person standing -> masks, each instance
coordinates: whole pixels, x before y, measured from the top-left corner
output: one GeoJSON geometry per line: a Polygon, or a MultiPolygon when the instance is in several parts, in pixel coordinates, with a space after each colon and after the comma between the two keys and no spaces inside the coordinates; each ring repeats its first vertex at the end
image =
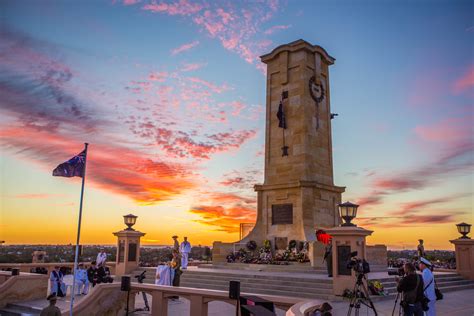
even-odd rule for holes
{"type": "Polygon", "coordinates": [[[48,296],[47,299],[49,302],[49,306],[46,307],[41,310],[40,315],[41,316],[61,316],[62,314],[60,309],[56,306],[55,305],[57,301],[57,296],[53,294],[52,294],[48,296]]]}
{"type": "Polygon", "coordinates": [[[434,276],[430,268],[431,268],[432,264],[426,259],[422,257],[420,260],[419,267],[422,272],[422,275],[424,283],[424,295],[429,299],[428,307],[429,309],[425,313],[426,316],[436,316],[436,304],[435,283],[434,276]]]}
{"type": "Polygon", "coordinates": [[[77,289],[76,294],[79,295],[85,295],[88,293],[89,285],[88,275],[83,263],[80,263],[77,268],[75,272],[75,275],[77,283],[77,289]]]}
{"type": "Polygon", "coordinates": [[[98,267],[105,266],[105,265],[107,258],[107,254],[105,252],[104,248],[101,248],[100,251],[97,256],[96,263],[98,267]]]}
{"type": "Polygon", "coordinates": [[[188,258],[189,254],[191,251],[191,244],[187,241],[187,237],[184,237],[184,241],[182,242],[180,246],[179,251],[181,255],[181,268],[183,269],[187,269],[188,263],[188,258]]]}
{"type": "Polygon", "coordinates": [[[55,266],[54,269],[50,274],[51,292],[50,294],[54,294],[55,296],[64,297],[66,294],[66,288],[65,284],[63,280],[63,274],[60,270],[60,266],[55,266]]]}
{"type": "Polygon", "coordinates": [[[325,248],[325,252],[323,260],[324,261],[326,262],[328,277],[332,277],[333,276],[332,269],[332,244],[330,239],[329,241],[325,248]]]}
{"type": "Polygon", "coordinates": [[[406,263],[404,266],[405,275],[402,279],[396,278],[397,283],[397,291],[403,293],[403,300],[400,304],[403,306],[404,316],[423,316],[423,310],[422,305],[424,284],[423,283],[423,278],[419,275],[416,272],[415,266],[411,263],[406,263]]]}
{"type": "Polygon", "coordinates": [[[179,242],[177,238],[179,237],[175,235],[173,237],[172,235],[173,242],[174,240],[173,246],[173,250],[179,251],[179,246],[180,248],[179,242]]]}
{"type": "Polygon", "coordinates": [[[423,239],[418,239],[419,243],[417,247],[418,258],[420,258],[425,257],[425,251],[423,243],[424,243],[423,239]]]}

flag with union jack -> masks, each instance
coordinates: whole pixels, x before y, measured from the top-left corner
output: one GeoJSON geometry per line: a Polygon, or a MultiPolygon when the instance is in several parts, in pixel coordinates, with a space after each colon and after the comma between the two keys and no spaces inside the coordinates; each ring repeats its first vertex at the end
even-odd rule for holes
{"type": "Polygon", "coordinates": [[[86,157],[86,150],[83,150],[81,153],[75,156],[66,162],[59,165],[54,169],[52,174],[53,176],[68,177],[83,177],[84,173],[86,157]]]}

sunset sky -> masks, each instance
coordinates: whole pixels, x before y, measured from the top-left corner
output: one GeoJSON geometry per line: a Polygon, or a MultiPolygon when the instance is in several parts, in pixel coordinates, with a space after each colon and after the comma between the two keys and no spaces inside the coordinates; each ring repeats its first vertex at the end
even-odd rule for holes
{"type": "Polygon", "coordinates": [[[265,93],[265,68],[258,57],[279,45],[301,39],[322,46],[337,60],[330,70],[332,111],[340,115],[332,122],[335,184],[347,187],[342,199],[361,204],[357,224],[375,231],[368,243],[383,243],[394,249],[415,247],[418,238],[423,238],[428,249],[453,249],[448,240],[459,237],[454,224],[463,221],[473,224],[474,116],[474,30],[472,1],[318,1],[206,1],[179,0],[175,1],[38,1],[0,0],[0,239],[9,244],[75,243],[81,179],[52,177],[52,169],[81,151],[86,141],[89,145],[81,243],[87,244],[114,244],[113,232],[124,228],[122,216],[131,212],[139,217],[135,228],[146,233],[143,244],[170,244],[172,234],[187,235],[192,244],[211,244],[213,240],[237,241],[238,224],[256,219],[256,195],[252,186],[263,181],[265,93]]]}

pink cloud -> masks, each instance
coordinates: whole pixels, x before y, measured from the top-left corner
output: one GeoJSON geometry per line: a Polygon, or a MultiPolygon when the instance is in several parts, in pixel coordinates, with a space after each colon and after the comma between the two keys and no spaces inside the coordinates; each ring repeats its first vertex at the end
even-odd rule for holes
{"type": "MultiPolygon", "coordinates": [[[[212,38],[218,39],[224,48],[237,54],[247,62],[254,65],[259,65],[260,63],[258,56],[266,52],[269,46],[270,41],[261,38],[261,34],[267,35],[278,29],[283,29],[289,27],[284,25],[277,25],[267,31],[267,34],[261,31],[261,25],[272,17],[279,8],[279,3],[275,0],[271,0],[256,2],[252,3],[252,10],[248,10],[244,8],[238,8],[231,2],[224,3],[220,2],[211,2],[201,3],[181,0],[166,3],[162,2],[149,4],[142,7],[144,9],[152,12],[173,15],[190,16],[192,22],[196,24],[202,31],[206,33],[212,38]]],[[[262,71],[261,66],[258,70],[262,71]]]]}
{"type": "Polygon", "coordinates": [[[189,50],[199,45],[200,42],[196,40],[192,42],[184,44],[176,48],[171,50],[171,55],[176,55],[189,50]]]}
{"type": "Polygon", "coordinates": [[[470,66],[466,73],[460,78],[454,82],[452,86],[452,90],[454,94],[459,94],[474,87],[474,65],[470,66]]]}
{"type": "Polygon", "coordinates": [[[203,79],[196,77],[189,77],[188,80],[195,83],[199,84],[208,88],[214,92],[217,93],[221,93],[230,89],[230,87],[225,84],[219,86],[212,83],[203,79]]]}
{"type": "Polygon", "coordinates": [[[207,64],[205,63],[192,63],[188,64],[184,64],[181,68],[180,71],[185,72],[194,71],[199,69],[205,66],[207,64]]]}
{"type": "Polygon", "coordinates": [[[457,143],[461,141],[470,139],[473,134],[472,119],[474,118],[467,116],[469,117],[455,118],[446,118],[442,120],[431,125],[422,125],[415,127],[415,132],[420,139],[431,142],[452,143],[457,143]]]}
{"type": "Polygon", "coordinates": [[[180,0],[172,3],[166,3],[162,2],[158,3],[155,2],[150,4],[145,5],[141,8],[144,10],[149,11],[156,13],[165,13],[169,15],[183,15],[185,16],[194,14],[202,10],[203,6],[199,4],[192,1],[184,0],[180,0]]]}
{"type": "Polygon", "coordinates": [[[291,25],[276,25],[264,31],[264,34],[268,35],[272,34],[276,31],[279,30],[283,30],[287,29],[291,27],[291,25]]]}
{"type": "Polygon", "coordinates": [[[148,77],[149,80],[152,81],[162,82],[166,81],[169,75],[169,73],[167,72],[153,72],[155,73],[150,73],[148,77]]]}
{"type": "Polygon", "coordinates": [[[126,5],[134,5],[138,3],[140,3],[141,0],[123,0],[123,4],[126,5]]]}

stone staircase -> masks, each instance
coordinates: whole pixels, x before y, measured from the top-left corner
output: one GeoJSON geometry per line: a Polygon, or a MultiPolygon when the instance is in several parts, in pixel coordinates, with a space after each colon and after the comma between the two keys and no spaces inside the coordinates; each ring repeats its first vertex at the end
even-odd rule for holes
{"type": "MultiPolygon", "coordinates": [[[[332,294],[332,280],[322,275],[318,278],[312,278],[309,274],[285,272],[287,273],[253,271],[243,270],[209,269],[193,269],[185,270],[181,277],[181,286],[225,291],[229,291],[229,281],[241,281],[241,292],[292,297],[299,297],[307,299],[322,299],[333,300],[337,299],[332,294]]],[[[155,268],[141,268],[133,272],[133,276],[137,275],[145,269],[147,277],[143,283],[154,283],[155,268]]],[[[313,270],[313,274],[318,273],[313,270]]]]}
{"type": "MultiPolygon", "coordinates": [[[[334,301],[342,299],[332,294],[332,279],[326,277],[322,270],[290,267],[286,266],[287,272],[282,273],[280,268],[276,267],[275,271],[270,270],[259,271],[245,265],[239,266],[237,265],[231,269],[223,266],[215,266],[211,268],[207,266],[185,270],[181,277],[181,286],[188,287],[228,291],[229,281],[234,280],[241,282],[241,292],[294,297],[300,297],[306,299],[322,299],[334,301]]],[[[443,293],[468,289],[474,289],[474,281],[464,279],[459,275],[454,272],[436,274],[437,285],[443,293]]],[[[395,277],[380,272],[369,275],[369,279],[376,279],[381,281],[389,295],[384,298],[393,298],[397,295],[395,277]]],[[[146,269],[147,278],[143,281],[146,283],[154,283],[155,268],[140,268],[131,275],[133,276],[137,275],[146,269]]],[[[382,299],[385,297],[375,297],[375,299],[382,299]]]]}
{"type": "Polygon", "coordinates": [[[10,303],[5,307],[0,309],[0,315],[3,316],[35,316],[40,315],[41,309],[32,307],[24,306],[20,304],[10,303]]]}

